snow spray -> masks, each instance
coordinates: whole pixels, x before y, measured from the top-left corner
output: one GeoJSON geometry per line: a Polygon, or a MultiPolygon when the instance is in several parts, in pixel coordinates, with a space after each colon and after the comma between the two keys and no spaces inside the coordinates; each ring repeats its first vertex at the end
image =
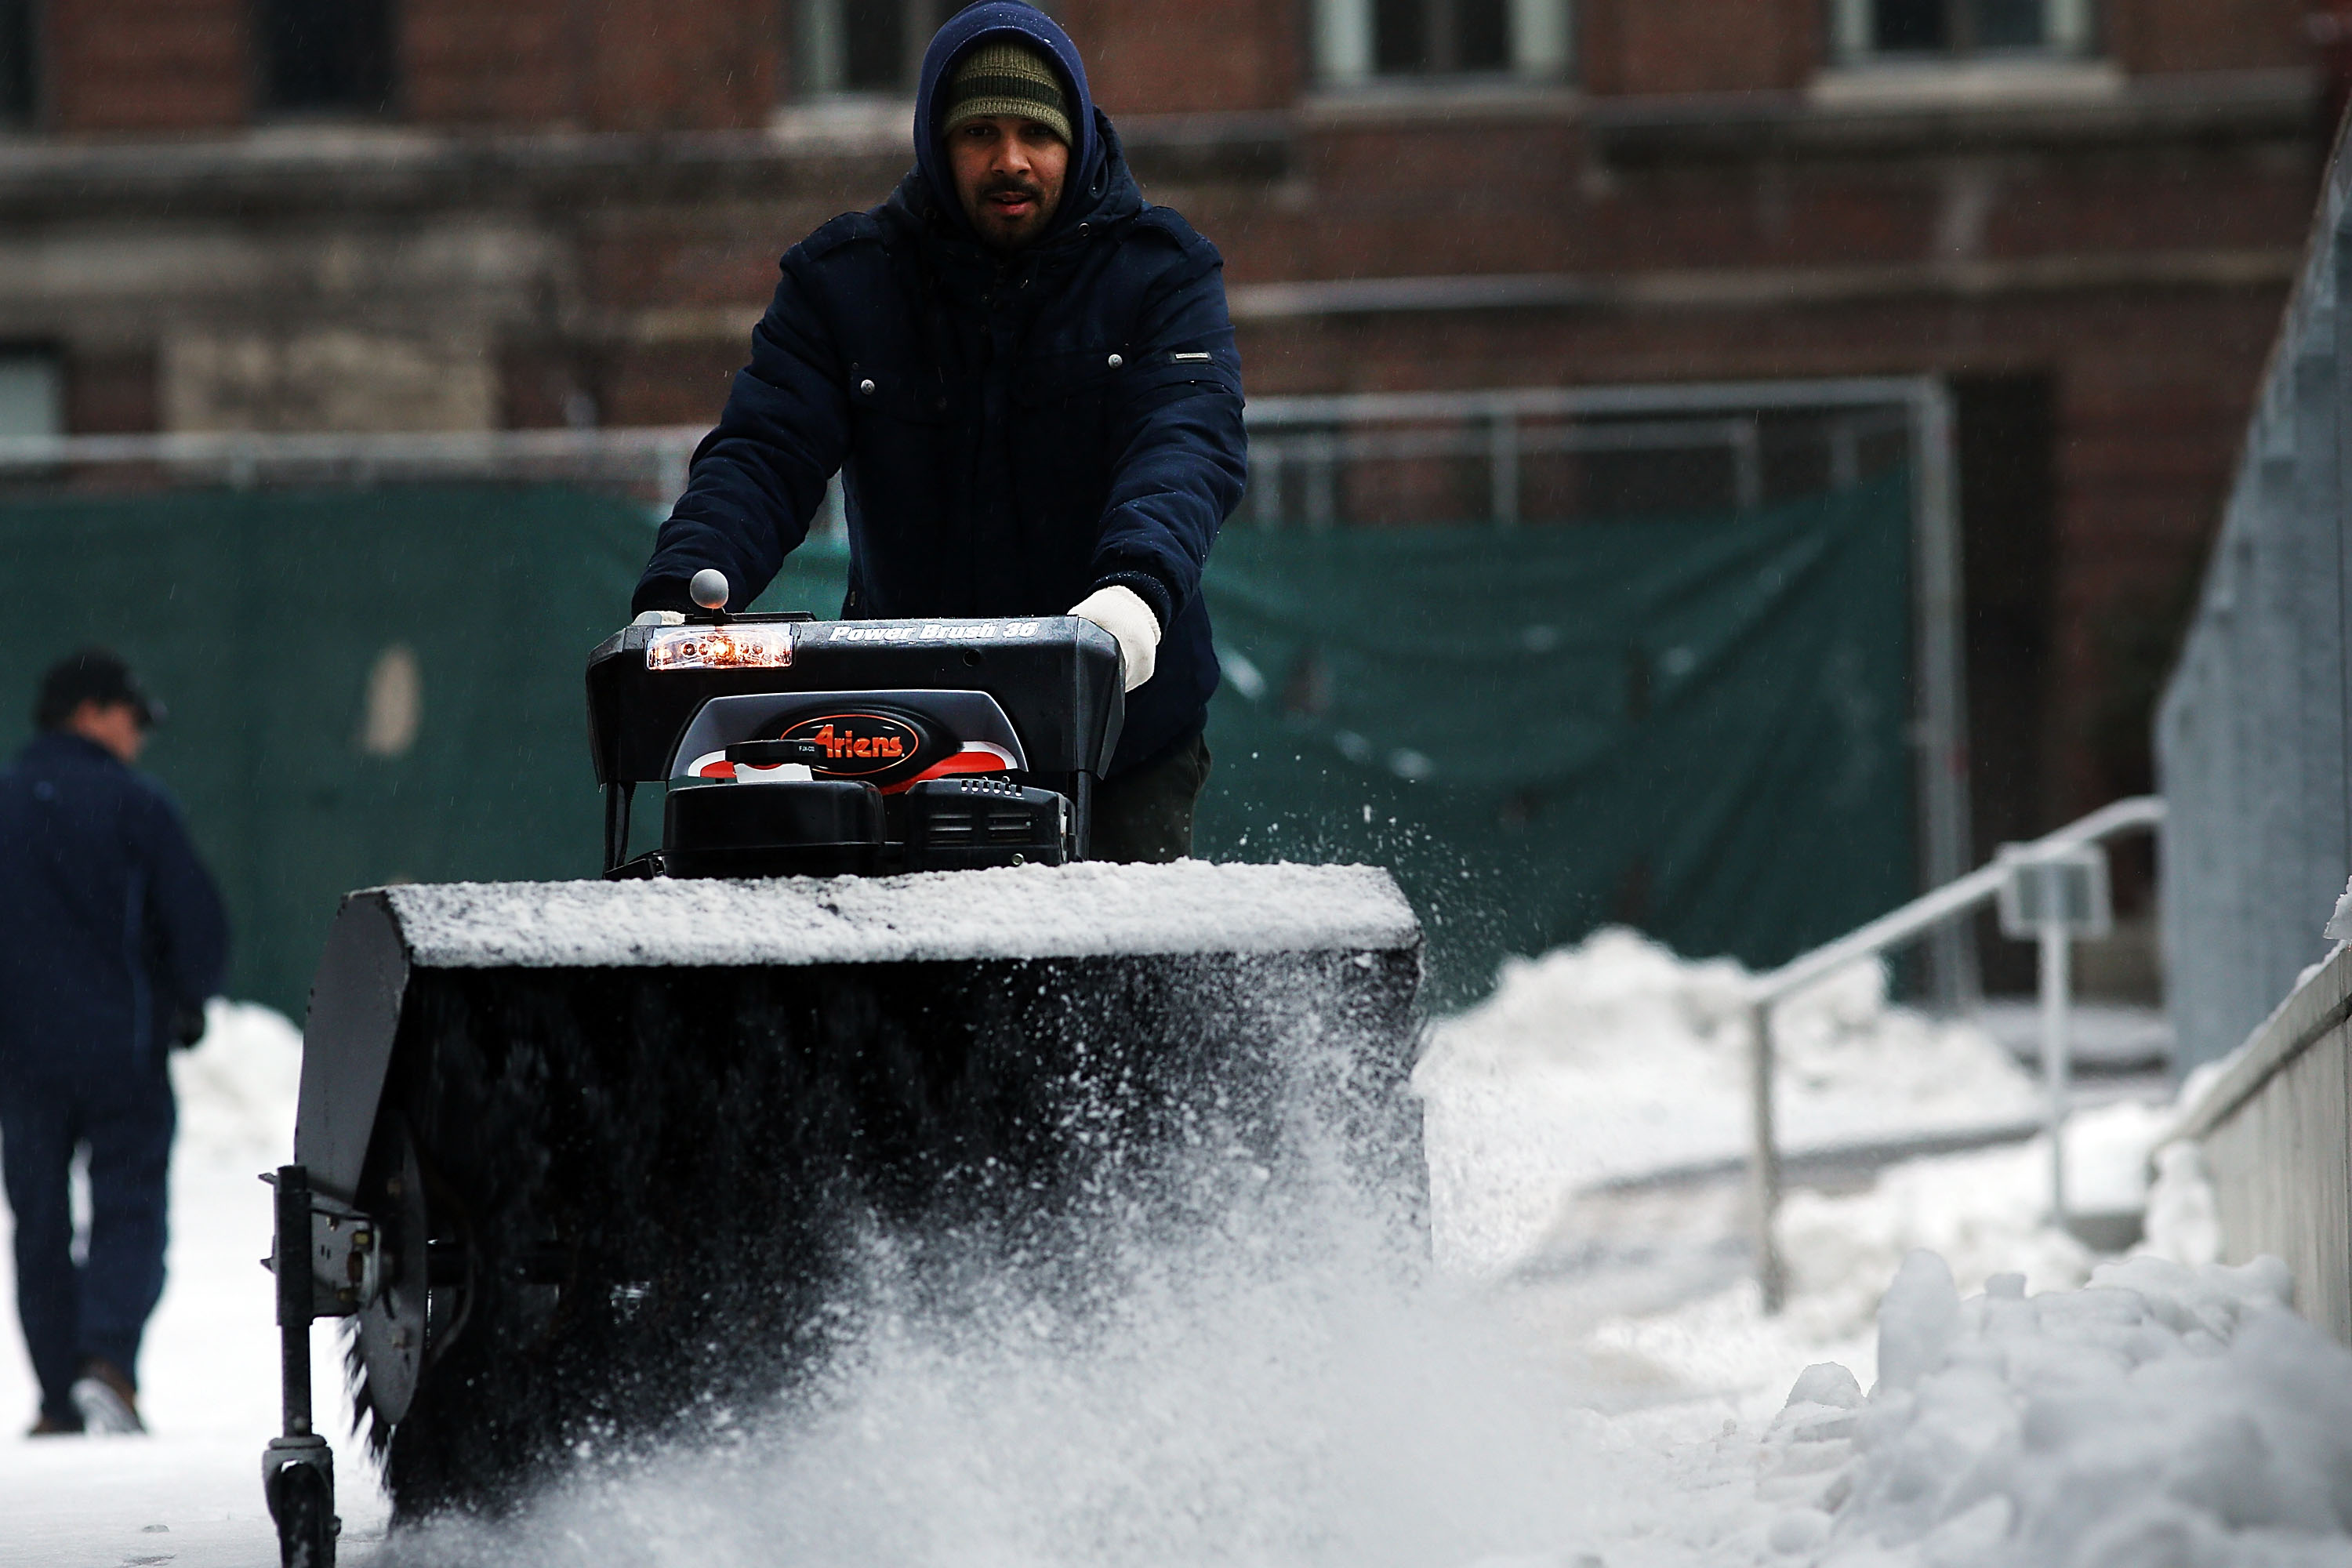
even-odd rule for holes
{"type": "Polygon", "coordinates": [[[1623,1503],[1571,1367],[1531,1360],[1491,1304],[1447,1287],[1426,1268],[1418,1170],[1362,1157],[1360,1108],[1349,1103],[1345,1014],[1309,984],[1275,998],[1286,1047],[1279,1152],[1208,1115],[1147,1166],[1104,1172],[1081,1199],[1020,1224],[866,1227],[845,1279],[820,1310],[828,1353],[782,1394],[739,1403],[717,1385],[701,1401],[698,1429],[651,1447],[581,1439],[576,1465],[501,1515],[446,1514],[394,1532],[384,1563],[579,1565],[689,1560],[700,1564],[1462,1564],[1538,1551],[1565,1566],[1623,1503]]]}

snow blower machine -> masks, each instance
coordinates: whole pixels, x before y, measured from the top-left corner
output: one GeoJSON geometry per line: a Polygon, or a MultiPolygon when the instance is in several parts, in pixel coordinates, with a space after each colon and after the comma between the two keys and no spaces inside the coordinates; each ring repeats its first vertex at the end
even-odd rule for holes
{"type": "MultiPolygon", "coordinates": [[[[285,1433],[268,1446],[263,1479],[287,1565],[331,1565],[336,1539],[331,1450],[311,1420],[310,1324],[346,1319],[349,1373],[399,1525],[446,1509],[502,1510],[584,1456],[694,1436],[715,1410],[772,1407],[854,1330],[853,1279],[879,1239],[918,1261],[943,1237],[1029,1267],[1060,1253],[1078,1280],[1088,1213],[1125,1227],[1204,1225],[1220,1187],[1199,1168],[1248,1168],[1264,1191],[1314,1161],[1385,1193],[1415,1194],[1423,1178],[1409,1078],[1421,937],[1411,910],[1382,869],[1338,866],[1087,863],[1091,801],[1123,721],[1119,657],[1110,635],[1080,618],[835,623],[719,612],[642,617],[593,650],[587,674],[590,745],[606,803],[603,878],[572,882],[393,885],[348,894],[330,929],[310,1000],[293,1160],[273,1174],[285,1433]],[[633,795],[663,784],[659,847],[630,853],[633,795]]],[[[705,573],[696,602],[726,602],[705,573]]]]}

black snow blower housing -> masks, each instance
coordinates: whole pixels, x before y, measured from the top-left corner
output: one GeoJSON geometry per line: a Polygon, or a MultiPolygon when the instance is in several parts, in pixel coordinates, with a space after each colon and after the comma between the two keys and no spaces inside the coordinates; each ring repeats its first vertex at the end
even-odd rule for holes
{"type": "Polygon", "coordinates": [[[588,679],[592,752],[607,796],[607,875],[685,877],[830,876],[1063,863],[1084,858],[1093,785],[1108,766],[1122,724],[1121,671],[1116,640],[1091,622],[1067,617],[974,621],[820,623],[793,615],[635,625],[604,643],[591,658],[588,679]],[[626,856],[630,803],[638,784],[667,782],[663,846],[632,861],[626,856]]]}
{"type": "Polygon", "coordinates": [[[1417,1116],[1406,1092],[1421,935],[1385,871],[1354,867],[1087,863],[1091,795],[1116,744],[1122,709],[1116,643],[1079,619],[862,622],[644,617],[595,649],[587,672],[592,753],[608,800],[603,878],[557,883],[403,885],[349,894],[330,931],[310,1002],[293,1161],[274,1174],[287,1429],[264,1459],[286,1564],[331,1564],[335,1531],[331,1450],[311,1425],[309,1326],[319,1316],[348,1319],[353,1378],[399,1523],[446,1507],[499,1507],[581,1455],[691,1434],[713,1404],[752,1411],[820,1364],[877,1242],[915,1261],[976,1246],[1076,1287],[1090,1212],[1116,1212],[1122,1226],[1196,1224],[1213,1208],[1220,1161],[1277,1175],[1331,1165],[1413,1206],[1421,1173],[1417,1116]],[[629,854],[630,796],[646,783],[666,784],[661,847],[629,854]]]}

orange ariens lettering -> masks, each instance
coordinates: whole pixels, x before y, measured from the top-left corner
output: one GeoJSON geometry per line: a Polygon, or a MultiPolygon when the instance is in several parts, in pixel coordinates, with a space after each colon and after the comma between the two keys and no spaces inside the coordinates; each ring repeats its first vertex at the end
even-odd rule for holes
{"type": "Polygon", "coordinates": [[[922,753],[922,733],[892,715],[849,712],[811,717],[787,727],[782,737],[813,742],[820,756],[814,764],[821,773],[838,777],[865,777],[883,774],[922,753]]]}

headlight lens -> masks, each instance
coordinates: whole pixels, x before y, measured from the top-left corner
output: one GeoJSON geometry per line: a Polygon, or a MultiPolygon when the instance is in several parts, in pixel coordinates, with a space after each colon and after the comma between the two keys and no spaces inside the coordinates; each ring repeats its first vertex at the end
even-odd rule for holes
{"type": "Polygon", "coordinates": [[[646,642],[646,664],[649,670],[784,668],[792,663],[792,631],[788,624],[751,625],[732,624],[725,626],[665,628],[656,631],[646,642]]]}

